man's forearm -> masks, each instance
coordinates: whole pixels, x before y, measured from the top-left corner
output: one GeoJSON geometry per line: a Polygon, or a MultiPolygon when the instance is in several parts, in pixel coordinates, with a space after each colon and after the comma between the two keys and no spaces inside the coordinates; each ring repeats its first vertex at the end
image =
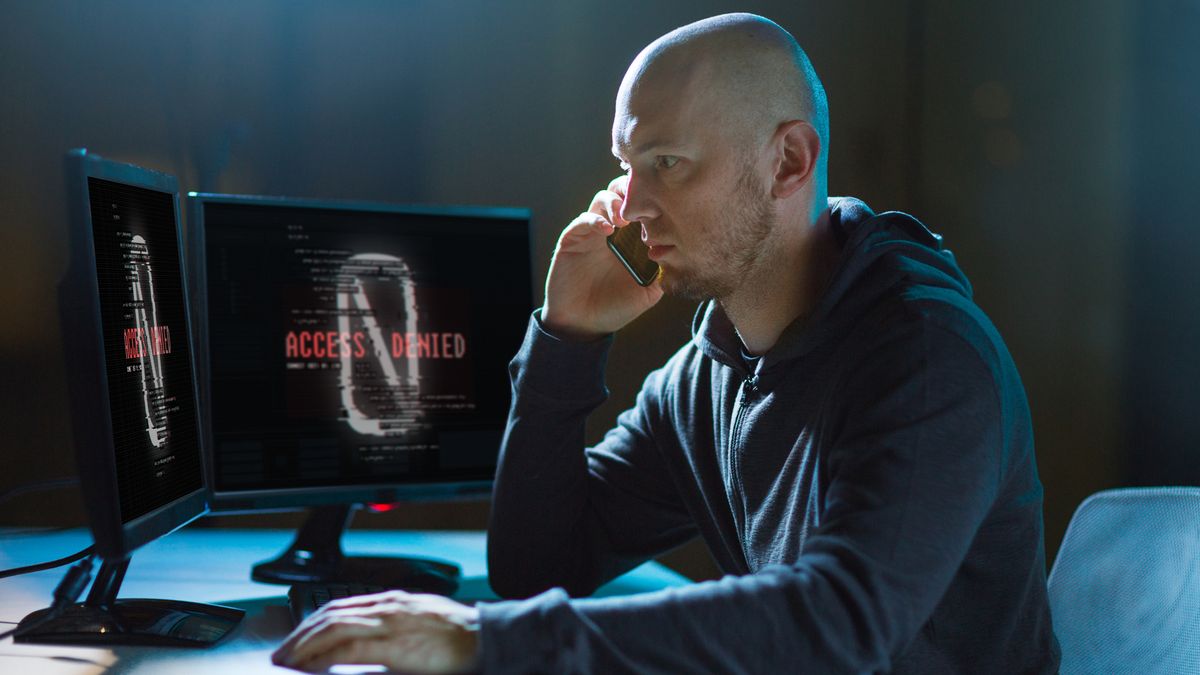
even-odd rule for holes
{"type": "Polygon", "coordinates": [[[608,396],[602,380],[609,340],[583,344],[561,341],[544,332],[534,318],[520,351],[510,366],[513,382],[513,399],[494,488],[488,543],[488,562],[492,588],[504,597],[524,597],[558,585],[574,593],[590,593],[595,575],[580,568],[581,561],[594,560],[589,541],[597,533],[586,524],[588,473],[584,447],[584,429],[587,415],[608,396]]]}
{"type": "Polygon", "coordinates": [[[623,598],[570,600],[560,591],[551,591],[526,601],[480,605],[483,673],[567,672],[578,673],[779,672],[875,672],[887,670],[898,641],[917,627],[900,619],[906,614],[902,606],[876,607],[872,599],[878,592],[867,579],[848,579],[835,564],[818,561],[789,568],[780,567],[757,574],[623,598]]]}

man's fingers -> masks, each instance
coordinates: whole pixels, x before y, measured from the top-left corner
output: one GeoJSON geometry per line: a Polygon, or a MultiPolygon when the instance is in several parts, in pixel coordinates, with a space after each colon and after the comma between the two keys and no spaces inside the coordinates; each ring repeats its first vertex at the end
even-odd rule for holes
{"type": "Polygon", "coordinates": [[[311,659],[295,662],[291,667],[308,672],[319,673],[327,671],[335,665],[344,664],[383,664],[391,671],[396,665],[388,662],[391,650],[386,641],[371,639],[358,639],[337,646],[326,652],[313,655],[311,659]]]}
{"type": "Polygon", "coordinates": [[[272,655],[272,662],[278,664],[284,664],[292,661],[292,655],[298,643],[314,631],[324,625],[327,616],[322,612],[318,611],[305,619],[285,640],[272,655]]]}
{"type": "Polygon", "coordinates": [[[302,663],[337,649],[348,642],[365,640],[387,636],[387,628],[384,622],[378,618],[352,617],[339,618],[326,624],[322,629],[314,632],[297,644],[289,658],[292,663],[302,663]]]}
{"type": "Polygon", "coordinates": [[[573,246],[589,239],[596,235],[607,237],[615,230],[612,224],[602,215],[590,212],[584,212],[577,217],[564,229],[559,241],[559,249],[570,250],[573,246]]]}
{"type": "Polygon", "coordinates": [[[323,607],[321,611],[331,611],[348,608],[361,607],[368,607],[384,603],[403,602],[409,600],[413,594],[398,590],[391,590],[378,593],[354,596],[332,600],[323,607]]]}
{"type": "Polygon", "coordinates": [[[608,191],[615,193],[623,199],[627,193],[629,178],[629,174],[624,174],[612,180],[608,186],[608,191]]]}
{"type": "Polygon", "coordinates": [[[628,176],[624,175],[612,180],[607,189],[597,192],[588,210],[577,217],[563,230],[559,240],[559,248],[570,250],[570,246],[589,239],[593,234],[598,233],[606,237],[612,234],[616,229],[631,224],[622,217],[621,212],[625,192],[628,182],[628,176]]]}
{"type": "Polygon", "coordinates": [[[627,224],[620,214],[623,198],[618,194],[609,190],[602,190],[596,194],[589,209],[590,212],[597,213],[604,216],[613,224],[619,227],[627,224]]]}
{"type": "Polygon", "coordinates": [[[286,658],[295,648],[297,644],[316,631],[322,630],[328,623],[348,614],[378,614],[370,609],[380,605],[393,606],[399,599],[390,596],[391,591],[387,594],[378,594],[371,596],[360,596],[332,601],[308,617],[290,634],[282,645],[274,653],[281,658],[286,658]],[[359,601],[361,598],[372,598],[371,602],[359,601]]]}
{"type": "Polygon", "coordinates": [[[478,611],[442,597],[416,594],[387,593],[375,595],[372,603],[355,606],[351,603],[331,604],[302,624],[303,634],[298,630],[271,658],[278,665],[313,672],[324,671],[337,664],[382,664],[393,670],[419,668],[423,672],[456,672],[473,663],[477,650],[476,624],[478,620],[478,611]]]}
{"type": "Polygon", "coordinates": [[[345,643],[384,636],[387,631],[383,621],[374,617],[340,616],[331,618],[297,641],[288,652],[278,651],[273,659],[275,663],[292,667],[305,663],[337,649],[345,643]]]}
{"type": "Polygon", "coordinates": [[[319,611],[305,618],[285,640],[283,644],[275,651],[272,657],[273,661],[277,663],[282,663],[282,660],[288,657],[296,644],[319,625],[324,620],[325,616],[323,612],[319,611]]]}

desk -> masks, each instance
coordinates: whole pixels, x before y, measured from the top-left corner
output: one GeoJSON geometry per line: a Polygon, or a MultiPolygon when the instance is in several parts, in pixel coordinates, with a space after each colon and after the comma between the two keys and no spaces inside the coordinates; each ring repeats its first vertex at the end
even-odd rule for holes
{"type": "MultiPolygon", "coordinates": [[[[247,614],[237,629],[221,643],[209,649],[122,647],[107,649],[14,644],[10,638],[0,641],[0,674],[49,673],[219,673],[223,675],[264,672],[295,673],[271,665],[269,655],[293,627],[286,601],[287,587],[257,583],[249,578],[251,564],[278,554],[290,543],[294,531],[188,528],[151,543],[135,553],[118,596],[172,599],[222,604],[242,608],[247,614]]],[[[342,539],[347,554],[400,555],[424,555],[448,559],[463,566],[463,583],[455,598],[467,603],[497,599],[486,582],[485,534],[476,532],[350,531],[342,539]]],[[[9,535],[0,528],[0,570],[68,555],[90,544],[90,533],[83,529],[37,534],[9,535]]],[[[0,622],[0,631],[7,630],[28,613],[48,605],[53,590],[65,571],[66,567],[0,580],[0,622]]],[[[602,587],[596,595],[623,595],[685,584],[689,580],[656,563],[648,563],[602,587]]]]}

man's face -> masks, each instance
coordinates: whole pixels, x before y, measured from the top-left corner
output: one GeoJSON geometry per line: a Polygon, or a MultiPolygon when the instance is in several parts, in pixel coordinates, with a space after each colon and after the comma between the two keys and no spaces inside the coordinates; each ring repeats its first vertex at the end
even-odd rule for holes
{"type": "Polygon", "coordinates": [[[728,117],[683,92],[640,87],[636,95],[619,98],[613,132],[613,149],[629,177],[622,215],[626,220],[642,222],[643,237],[651,247],[650,255],[663,269],[662,282],[665,292],[693,299],[726,298],[737,289],[755,262],[763,257],[775,214],[759,165],[760,148],[752,142],[736,141],[724,122],[728,117]]]}

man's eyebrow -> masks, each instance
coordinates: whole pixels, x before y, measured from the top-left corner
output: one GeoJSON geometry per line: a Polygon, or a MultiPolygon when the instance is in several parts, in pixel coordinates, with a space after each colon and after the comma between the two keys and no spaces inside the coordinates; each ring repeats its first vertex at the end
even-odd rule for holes
{"type": "MultiPolygon", "coordinates": [[[[637,145],[632,148],[630,152],[630,156],[641,155],[662,147],[668,146],[670,144],[660,140],[650,140],[637,145]]],[[[620,146],[614,145],[611,149],[613,156],[622,161],[626,161],[622,158],[620,146]]]]}

